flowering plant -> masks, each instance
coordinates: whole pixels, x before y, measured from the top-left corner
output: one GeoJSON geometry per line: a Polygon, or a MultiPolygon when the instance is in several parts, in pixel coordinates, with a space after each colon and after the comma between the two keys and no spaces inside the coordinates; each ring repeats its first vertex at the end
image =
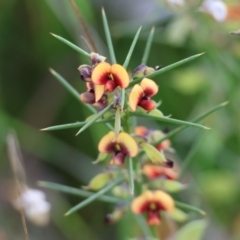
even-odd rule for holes
{"type": "Polygon", "coordinates": [[[186,219],[186,213],[181,210],[194,211],[204,216],[205,212],[200,209],[174,199],[170,194],[183,190],[186,186],[181,181],[189,162],[185,162],[183,166],[178,167],[177,163],[167,157],[167,152],[171,151],[171,138],[188,127],[198,128],[204,130],[210,129],[197,123],[210,114],[226,105],[226,103],[221,104],[195,118],[191,122],[179,120],[164,115],[158,108],[161,104],[153,99],[159,90],[159,84],[153,80],[154,77],[192,60],[203,54],[198,54],[172,64],[163,68],[146,66],[154,31],[154,29],[151,30],[143,56],[143,60],[130,75],[127,68],[140,33],[141,28],[137,31],[123,65],[117,63],[104,10],[102,12],[105,33],[110,54],[110,63],[99,53],[89,53],[60,36],[52,34],[58,39],[91,60],[91,65],[81,64],[79,68],[80,77],[86,86],[86,92],[79,94],[62,76],[52,69],[50,70],[53,75],[77,100],[80,104],[84,104],[93,114],[83,122],[73,123],[49,127],[42,130],[57,130],[69,128],[80,128],[77,135],[96,123],[104,124],[110,129],[101,139],[98,145],[99,154],[95,163],[101,163],[106,160],[111,166],[107,167],[106,171],[95,176],[83,190],[48,182],[40,182],[41,186],[50,188],[68,193],[87,197],[86,199],[70,209],[65,215],[70,215],[97,199],[116,205],[113,212],[106,216],[106,222],[113,223],[121,219],[126,211],[131,210],[135,215],[145,237],[154,237],[148,225],[160,225],[168,216],[179,221],[179,212],[181,221],[186,219]],[[149,129],[144,126],[138,126],[135,121],[138,117],[150,119],[180,126],[167,133],[158,129],[149,129]],[[146,222],[142,217],[145,212],[147,216],[146,222]],[[105,194],[112,190],[111,196],[105,194]]]}

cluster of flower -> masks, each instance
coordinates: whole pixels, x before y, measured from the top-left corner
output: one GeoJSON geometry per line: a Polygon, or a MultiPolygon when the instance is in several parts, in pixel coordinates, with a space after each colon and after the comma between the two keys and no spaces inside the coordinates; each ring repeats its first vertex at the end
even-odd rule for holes
{"type": "MultiPolygon", "coordinates": [[[[168,139],[162,140],[166,134],[159,130],[152,130],[142,126],[135,126],[131,130],[131,117],[130,113],[137,111],[150,113],[155,111],[155,114],[162,114],[156,108],[158,104],[151,99],[158,91],[158,85],[152,80],[144,77],[160,68],[152,68],[142,64],[134,70],[131,79],[124,67],[118,64],[111,65],[105,61],[105,58],[95,53],[90,53],[92,65],[82,65],[78,68],[80,72],[81,79],[86,83],[87,91],[81,94],[80,98],[82,102],[93,105],[99,109],[103,109],[113,103],[112,107],[109,111],[111,116],[115,121],[115,128],[105,135],[100,141],[98,145],[99,155],[97,162],[102,161],[111,154],[110,164],[115,166],[110,167],[105,173],[101,173],[94,177],[86,188],[92,190],[99,190],[112,180],[120,175],[126,175],[126,171],[120,166],[124,165],[126,157],[130,158],[137,157],[138,161],[136,169],[134,169],[134,181],[139,182],[140,187],[139,196],[133,199],[131,203],[131,209],[134,214],[147,213],[148,217],[148,225],[161,223],[159,212],[163,210],[171,213],[174,209],[174,201],[171,196],[166,193],[164,185],[164,181],[171,181],[175,182],[177,175],[173,168],[173,162],[165,157],[164,151],[170,148],[171,143],[168,139]],[[140,83],[133,84],[136,78],[142,79],[140,83]],[[125,120],[126,126],[122,127],[120,122],[125,120]],[[141,180],[144,174],[146,176],[145,183],[141,180]],[[157,184],[152,184],[157,178],[160,182],[157,184]],[[125,94],[127,98],[128,106],[125,102],[125,94]]],[[[126,185],[116,186],[113,190],[113,194],[118,197],[130,199],[134,197],[130,192],[126,185]]],[[[127,207],[123,204],[120,204],[113,213],[107,216],[107,222],[113,223],[120,218],[127,207]]]]}

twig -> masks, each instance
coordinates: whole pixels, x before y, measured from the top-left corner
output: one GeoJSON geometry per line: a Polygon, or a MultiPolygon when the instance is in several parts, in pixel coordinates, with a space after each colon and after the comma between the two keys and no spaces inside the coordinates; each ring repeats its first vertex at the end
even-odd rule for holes
{"type": "Polygon", "coordinates": [[[89,31],[79,10],[75,2],[75,0],[70,0],[70,2],[77,17],[82,27],[88,41],[92,48],[94,52],[98,52],[97,51],[96,45],[95,45],[90,33],[89,32],[89,31]]]}
{"type": "MultiPolygon", "coordinates": [[[[21,185],[19,179],[20,177],[24,179],[25,181],[25,176],[24,171],[20,162],[20,158],[18,144],[17,140],[14,133],[12,132],[8,134],[7,138],[7,142],[9,158],[13,173],[14,179],[17,189],[17,197],[20,197],[21,193],[21,185]]],[[[20,205],[19,212],[20,210],[21,219],[24,231],[25,237],[26,240],[30,240],[27,228],[25,217],[22,207],[20,205]]]]}

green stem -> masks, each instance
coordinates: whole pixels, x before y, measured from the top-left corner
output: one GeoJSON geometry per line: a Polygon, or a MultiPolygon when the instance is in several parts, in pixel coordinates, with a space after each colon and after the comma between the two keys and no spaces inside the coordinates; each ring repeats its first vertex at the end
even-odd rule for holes
{"type": "Polygon", "coordinates": [[[121,92],[121,111],[125,110],[124,109],[125,101],[125,89],[122,89],[121,92]]]}
{"type": "Polygon", "coordinates": [[[135,190],[134,183],[134,175],[133,162],[131,157],[130,156],[128,160],[129,162],[129,182],[131,195],[134,196],[134,188],[135,190]]]}

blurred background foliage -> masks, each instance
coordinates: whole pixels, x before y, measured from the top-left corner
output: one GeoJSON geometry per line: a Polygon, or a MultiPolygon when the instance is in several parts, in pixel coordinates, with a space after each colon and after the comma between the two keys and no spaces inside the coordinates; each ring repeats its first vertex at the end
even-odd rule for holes
{"type": "MultiPolygon", "coordinates": [[[[190,187],[177,197],[183,201],[200,207],[206,211],[209,225],[203,239],[240,239],[240,190],[239,186],[240,176],[240,113],[239,109],[240,97],[239,91],[240,87],[240,37],[228,33],[239,28],[239,22],[231,20],[219,23],[209,16],[197,11],[198,3],[189,0],[183,8],[174,8],[159,0],[118,1],[102,0],[75,0],[86,22],[95,41],[100,54],[108,57],[101,17],[101,7],[104,6],[109,22],[118,63],[123,63],[134,35],[139,26],[144,26],[129,66],[130,72],[141,63],[143,51],[150,29],[154,25],[156,29],[148,65],[153,66],[159,65],[164,66],[198,53],[205,52],[204,56],[155,78],[161,88],[155,99],[162,99],[161,111],[166,115],[172,114],[174,118],[188,120],[222,102],[231,101],[226,107],[208,117],[203,123],[212,129],[205,131],[188,128],[171,141],[176,152],[172,157],[181,164],[188,156],[193,159],[184,180],[190,187]]],[[[5,145],[7,132],[13,127],[18,135],[23,154],[25,167],[29,186],[36,188],[37,180],[46,180],[76,187],[84,186],[97,173],[101,171],[101,167],[90,164],[97,157],[97,143],[106,130],[104,125],[94,125],[75,138],[76,129],[40,133],[39,129],[49,126],[85,120],[90,113],[68,94],[49,72],[47,68],[51,67],[63,75],[80,93],[86,89],[78,74],[77,66],[86,63],[86,59],[48,34],[53,32],[77,44],[88,51],[88,47],[82,38],[83,32],[69,1],[65,0],[45,0],[40,1],[22,0],[0,0],[0,160],[0,239],[23,239],[23,232],[19,213],[14,210],[7,200],[7,182],[12,176],[5,145]]],[[[28,226],[31,239],[62,239],[66,240],[83,239],[91,240],[100,239],[131,239],[139,233],[139,228],[133,222],[131,214],[115,225],[107,226],[104,222],[105,215],[113,210],[113,206],[99,202],[95,202],[69,217],[62,216],[71,207],[82,199],[47,190],[48,198],[52,205],[51,220],[50,224],[42,229],[28,222],[28,226]]],[[[139,123],[152,127],[174,129],[176,126],[157,123],[146,120],[139,123]]],[[[190,220],[200,217],[190,213],[190,220]]],[[[233,1],[226,4],[238,3],[233,1]]]]}

